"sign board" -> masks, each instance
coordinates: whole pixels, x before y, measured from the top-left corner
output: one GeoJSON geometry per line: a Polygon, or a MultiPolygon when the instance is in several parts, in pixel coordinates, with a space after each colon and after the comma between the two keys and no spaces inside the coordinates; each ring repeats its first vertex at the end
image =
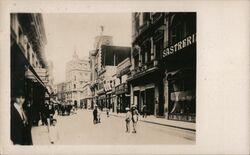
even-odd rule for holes
{"type": "Polygon", "coordinates": [[[185,38],[181,41],[180,41],[175,44],[168,47],[164,49],[162,53],[163,53],[163,58],[167,56],[171,55],[189,46],[195,43],[196,41],[196,34],[193,34],[185,38]]]}

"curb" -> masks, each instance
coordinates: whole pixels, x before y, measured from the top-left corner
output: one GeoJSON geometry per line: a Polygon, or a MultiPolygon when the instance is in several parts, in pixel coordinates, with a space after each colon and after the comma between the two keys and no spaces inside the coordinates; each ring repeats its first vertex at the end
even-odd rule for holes
{"type": "MultiPolygon", "coordinates": [[[[196,132],[196,131],[197,130],[188,128],[177,126],[171,125],[160,123],[150,121],[144,120],[138,120],[142,122],[149,123],[159,125],[170,127],[175,128],[186,130],[187,130],[191,131],[196,132]]],[[[125,116],[120,116],[113,114],[109,114],[109,115],[117,117],[119,117],[123,118],[125,116]]]]}

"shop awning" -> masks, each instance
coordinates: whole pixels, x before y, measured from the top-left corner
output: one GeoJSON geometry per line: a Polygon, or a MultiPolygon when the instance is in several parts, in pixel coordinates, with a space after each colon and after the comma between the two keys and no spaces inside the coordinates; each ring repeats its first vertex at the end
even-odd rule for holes
{"type": "Polygon", "coordinates": [[[190,75],[196,76],[195,75],[195,70],[193,68],[187,67],[183,67],[185,68],[181,68],[177,70],[170,72],[167,73],[166,76],[167,74],[167,79],[173,79],[178,78],[178,75],[185,75],[183,76],[187,75],[185,76],[190,75]]]}

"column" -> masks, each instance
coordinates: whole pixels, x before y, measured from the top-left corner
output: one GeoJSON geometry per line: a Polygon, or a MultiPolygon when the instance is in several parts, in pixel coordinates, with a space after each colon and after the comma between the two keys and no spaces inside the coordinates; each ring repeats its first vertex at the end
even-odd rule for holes
{"type": "Polygon", "coordinates": [[[168,106],[169,96],[168,81],[166,76],[163,80],[164,86],[164,91],[163,89],[164,95],[164,114],[165,118],[168,118],[168,106]]]}
{"type": "Polygon", "coordinates": [[[155,60],[155,52],[154,54],[155,51],[154,46],[153,37],[152,38],[151,36],[150,41],[151,46],[149,47],[151,47],[150,52],[151,59],[150,57],[151,61],[155,60]]]}
{"type": "Polygon", "coordinates": [[[142,63],[141,48],[140,47],[138,48],[139,52],[139,67],[141,67],[142,63]]]}
{"type": "Polygon", "coordinates": [[[132,84],[130,84],[130,108],[132,104],[133,106],[134,102],[134,97],[132,84]]]}
{"type": "Polygon", "coordinates": [[[155,91],[154,97],[155,95],[154,101],[155,105],[153,106],[155,106],[154,110],[155,108],[154,115],[157,116],[159,115],[159,87],[158,82],[155,86],[155,90],[154,93],[155,91]]]}

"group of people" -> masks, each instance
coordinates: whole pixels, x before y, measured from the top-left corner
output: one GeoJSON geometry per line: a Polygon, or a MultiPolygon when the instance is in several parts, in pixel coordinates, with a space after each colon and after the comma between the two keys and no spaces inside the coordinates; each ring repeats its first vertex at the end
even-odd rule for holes
{"type": "Polygon", "coordinates": [[[139,116],[139,114],[138,110],[137,110],[135,105],[132,105],[131,108],[125,108],[127,112],[125,117],[126,127],[126,132],[129,133],[130,131],[130,123],[132,120],[133,129],[132,133],[136,133],[137,131],[137,124],[139,116]]]}
{"type": "MultiPolygon", "coordinates": [[[[31,106],[29,102],[30,101],[25,101],[25,95],[23,91],[22,90],[18,90],[13,97],[13,99],[11,102],[11,117],[10,128],[11,130],[10,135],[12,144],[17,145],[33,145],[31,130],[33,124],[30,114],[31,116],[31,106]]],[[[54,143],[58,138],[58,132],[56,126],[57,121],[54,117],[55,111],[54,107],[46,102],[42,108],[41,107],[40,119],[42,123],[42,125],[46,125],[49,133],[49,136],[51,144],[55,144],[54,143]]]]}
{"type": "MultiPolygon", "coordinates": [[[[132,105],[130,109],[129,107],[125,108],[127,112],[125,117],[126,127],[126,132],[129,133],[130,131],[131,121],[132,123],[133,130],[132,133],[137,133],[137,123],[139,119],[139,113],[135,105],[132,105]]],[[[96,104],[95,106],[94,104],[93,117],[93,122],[94,124],[101,123],[101,111],[96,104]]],[[[109,113],[107,110],[107,117],[109,117],[109,113]]]]}

